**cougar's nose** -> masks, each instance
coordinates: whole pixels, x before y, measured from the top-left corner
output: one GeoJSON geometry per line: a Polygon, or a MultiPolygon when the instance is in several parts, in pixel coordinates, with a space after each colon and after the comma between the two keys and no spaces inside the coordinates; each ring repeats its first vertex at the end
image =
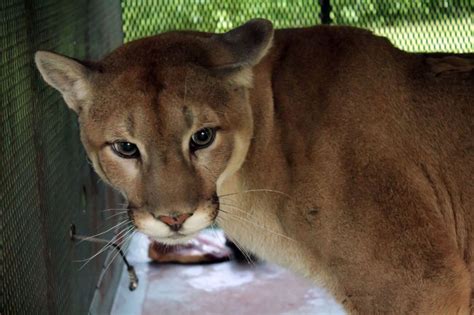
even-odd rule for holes
{"type": "Polygon", "coordinates": [[[193,214],[191,213],[187,213],[185,214],[166,216],[164,215],[158,216],[158,219],[169,226],[171,230],[176,231],[177,231],[181,228],[183,223],[193,214]]]}

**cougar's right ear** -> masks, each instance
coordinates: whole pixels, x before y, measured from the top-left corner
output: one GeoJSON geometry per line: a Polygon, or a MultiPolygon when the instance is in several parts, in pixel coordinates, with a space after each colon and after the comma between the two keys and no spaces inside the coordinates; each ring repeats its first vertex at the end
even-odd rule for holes
{"type": "Polygon", "coordinates": [[[252,76],[251,68],[260,62],[260,61],[268,52],[272,44],[274,31],[272,23],[268,20],[262,19],[253,19],[244,24],[225,33],[212,36],[209,41],[209,48],[212,52],[212,56],[211,67],[215,72],[227,75],[230,80],[240,85],[251,86],[252,76]]]}
{"type": "Polygon", "coordinates": [[[68,106],[77,113],[79,114],[83,108],[88,102],[91,97],[91,90],[90,75],[92,71],[77,60],[54,53],[43,51],[38,51],[35,55],[35,63],[43,78],[47,83],[62,93],[63,98],[68,106]]]}
{"type": "Polygon", "coordinates": [[[216,34],[211,39],[226,50],[229,54],[222,56],[215,61],[214,66],[219,68],[236,69],[256,65],[266,54],[271,46],[274,32],[272,24],[269,20],[261,19],[253,19],[240,26],[222,34],[216,34]]]}

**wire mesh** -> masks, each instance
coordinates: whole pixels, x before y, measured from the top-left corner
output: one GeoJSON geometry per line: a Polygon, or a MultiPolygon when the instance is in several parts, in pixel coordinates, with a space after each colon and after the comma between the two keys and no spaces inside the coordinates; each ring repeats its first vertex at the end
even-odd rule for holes
{"type": "Polygon", "coordinates": [[[300,27],[317,24],[319,20],[319,5],[317,0],[291,0],[260,1],[244,0],[237,1],[229,0],[148,0],[142,1],[122,0],[123,14],[123,28],[126,42],[138,38],[157,34],[163,31],[188,29],[211,32],[222,32],[242,24],[252,18],[258,17],[270,19],[277,28],[300,27]]]}
{"type": "MultiPolygon", "coordinates": [[[[330,0],[332,11],[330,16],[334,24],[358,26],[373,30],[377,34],[388,37],[396,46],[409,51],[441,51],[468,52],[474,50],[474,25],[472,21],[474,12],[474,3],[470,0],[400,0],[390,1],[368,0],[330,0]]],[[[123,28],[126,42],[138,38],[157,34],[164,31],[188,29],[213,32],[224,32],[252,18],[260,17],[272,20],[276,28],[300,27],[320,24],[320,0],[277,0],[273,1],[229,0],[148,0],[142,1],[122,0],[123,16],[123,28]]]]}
{"type": "Polygon", "coordinates": [[[474,25],[473,21],[474,9],[474,2],[470,0],[405,0],[389,1],[367,0],[362,1],[346,0],[331,0],[332,10],[331,17],[334,24],[340,24],[358,26],[371,29],[377,34],[388,37],[397,46],[409,51],[439,51],[470,52],[474,51],[474,25]]]}
{"type": "Polygon", "coordinates": [[[101,219],[96,208],[105,207],[105,188],[97,184],[87,164],[84,152],[79,142],[78,128],[75,115],[68,110],[58,92],[46,86],[40,78],[33,61],[33,53],[39,49],[50,50],[79,58],[97,58],[122,43],[120,1],[65,1],[41,0],[35,1],[5,0],[0,2],[0,94],[1,100],[0,131],[1,145],[1,228],[0,251],[2,282],[2,291],[0,309],[0,314],[83,314],[87,312],[102,267],[100,260],[78,273],[79,265],[72,263],[73,258],[90,256],[95,248],[89,247],[75,248],[69,239],[69,227],[73,221],[86,233],[96,231],[101,219]]]}

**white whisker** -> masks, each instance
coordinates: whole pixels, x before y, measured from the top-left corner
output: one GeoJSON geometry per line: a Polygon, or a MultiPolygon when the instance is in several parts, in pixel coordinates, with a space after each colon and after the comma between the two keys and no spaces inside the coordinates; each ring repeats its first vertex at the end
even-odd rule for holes
{"type": "Polygon", "coordinates": [[[124,212],[128,211],[128,208],[109,208],[101,211],[102,212],[118,211],[124,211],[124,212]]]}
{"type": "Polygon", "coordinates": [[[85,259],[78,260],[74,260],[74,262],[87,262],[79,269],[81,269],[90,261],[94,258],[96,257],[106,250],[115,242],[118,237],[122,237],[135,228],[133,226],[131,227],[126,228],[118,233],[109,241],[96,253],[90,257],[85,259]]]}
{"type": "Polygon", "coordinates": [[[230,203],[227,201],[223,202],[219,202],[219,205],[225,205],[235,207],[242,211],[246,213],[248,211],[246,211],[242,208],[236,204],[230,203]]]}
{"type": "Polygon", "coordinates": [[[214,224],[210,226],[211,230],[213,233],[216,240],[219,241],[220,238],[214,225],[214,224]]]}
{"type": "Polygon", "coordinates": [[[255,263],[251,257],[251,255],[248,251],[244,249],[242,245],[234,239],[232,237],[228,236],[228,237],[233,243],[240,251],[243,255],[248,263],[253,265],[254,267],[255,265],[255,263]]]}
{"type": "Polygon", "coordinates": [[[239,211],[248,216],[251,216],[251,213],[235,205],[225,203],[221,203],[221,202],[218,204],[224,206],[234,208],[239,211]]]}
{"type": "Polygon", "coordinates": [[[133,221],[129,220],[125,220],[121,222],[104,231],[97,234],[91,236],[87,236],[87,237],[79,241],[76,245],[77,245],[92,238],[102,235],[124,224],[130,223],[133,221]]]}
{"type": "Polygon", "coordinates": [[[129,211],[123,211],[125,212],[116,213],[106,218],[105,217],[105,221],[109,220],[114,217],[123,215],[127,215],[125,214],[129,211]]]}
{"type": "Polygon", "coordinates": [[[223,215],[228,216],[232,219],[245,223],[247,223],[251,224],[256,227],[262,229],[262,230],[280,237],[293,241],[295,241],[295,240],[287,236],[274,231],[270,230],[263,226],[255,224],[255,223],[245,218],[240,217],[236,215],[225,211],[226,210],[220,209],[219,209],[223,215]]]}
{"type": "MultiPolygon", "coordinates": [[[[131,239],[136,232],[136,230],[132,230],[134,231],[126,237],[121,241],[119,246],[123,246],[128,240],[132,240],[131,239]]],[[[120,253],[120,252],[118,249],[117,252],[112,258],[109,263],[106,267],[104,271],[104,273],[109,269],[115,259],[120,253]]],[[[127,249],[130,244],[129,242],[127,245],[127,249]]],[[[126,250],[123,251],[124,255],[126,250]]]]}

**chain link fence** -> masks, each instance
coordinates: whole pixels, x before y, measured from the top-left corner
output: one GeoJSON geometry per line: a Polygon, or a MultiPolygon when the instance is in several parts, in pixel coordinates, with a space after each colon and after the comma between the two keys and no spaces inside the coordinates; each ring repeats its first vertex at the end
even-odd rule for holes
{"type": "Polygon", "coordinates": [[[326,2],[331,5],[330,18],[332,24],[357,26],[371,29],[377,34],[388,37],[396,46],[409,51],[438,51],[469,52],[474,50],[474,26],[473,22],[474,4],[471,0],[397,0],[391,1],[369,0],[267,0],[261,1],[239,0],[146,0],[142,1],[122,0],[124,21],[123,28],[126,41],[171,30],[189,29],[212,32],[223,32],[239,25],[252,18],[259,17],[271,19],[276,28],[300,27],[320,24],[321,18],[320,2],[326,2]]]}
{"type": "Polygon", "coordinates": [[[79,138],[76,116],[68,110],[59,93],[44,83],[34,65],[33,54],[40,49],[53,51],[79,58],[99,58],[123,42],[120,1],[105,1],[1,0],[0,5],[0,108],[1,168],[0,235],[1,291],[0,314],[87,314],[104,261],[100,258],[79,271],[81,265],[72,261],[92,256],[100,247],[84,244],[77,247],[69,238],[70,226],[73,222],[82,233],[91,234],[101,229],[104,214],[99,211],[115,200],[113,196],[107,199],[105,187],[100,184],[87,163],[79,138]]]}
{"type": "Polygon", "coordinates": [[[143,1],[123,0],[122,5],[124,22],[123,26],[126,42],[135,39],[160,33],[165,31],[189,29],[212,32],[223,32],[239,25],[254,17],[270,18],[277,28],[300,27],[313,25],[318,23],[319,4],[314,0],[275,1],[221,0],[147,0],[143,1]]]}
{"type": "Polygon", "coordinates": [[[366,0],[362,1],[346,0],[331,0],[332,9],[331,16],[332,23],[337,24],[357,26],[371,29],[377,34],[388,37],[395,45],[407,51],[428,52],[437,51],[470,52],[474,51],[474,2],[470,0],[406,0],[388,1],[366,0]]]}

